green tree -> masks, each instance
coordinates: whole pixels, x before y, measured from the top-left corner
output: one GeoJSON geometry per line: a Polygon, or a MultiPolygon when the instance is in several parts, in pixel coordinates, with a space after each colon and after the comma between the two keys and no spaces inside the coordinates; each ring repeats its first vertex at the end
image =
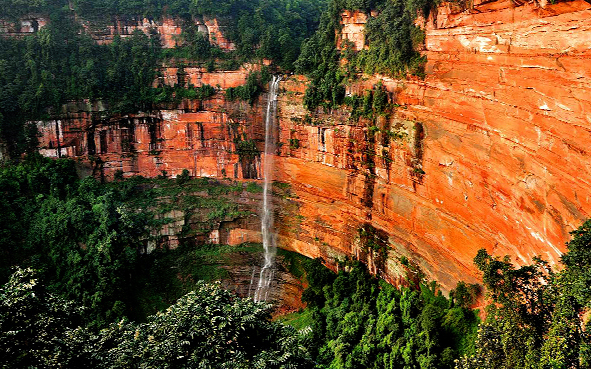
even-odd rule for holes
{"type": "Polygon", "coordinates": [[[110,325],[98,332],[80,325],[81,310],[74,304],[58,298],[47,292],[31,269],[19,269],[0,290],[0,361],[10,367],[96,367],[115,368],[128,367],[161,368],[196,367],[219,368],[308,368],[313,366],[306,348],[306,331],[297,332],[291,327],[270,321],[270,305],[236,297],[221,288],[219,284],[207,284],[199,282],[195,291],[188,294],[164,311],[150,317],[146,323],[136,324],[124,320],[110,325]]]}
{"type": "Polygon", "coordinates": [[[553,272],[547,263],[538,258],[534,258],[534,264],[516,268],[507,257],[501,259],[490,255],[484,250],[480,250],[474,262],[483,273],[483,281],[487,289],[491,304],[487,307],[487,319],[479,329],[475,355],[464,357],[458,365],[459,369],[472,368],[586,368],[591,364],[590,337],[584,327],[589,323],[583,320],[585,310],[589,307],[591,300],[589,293],[589,267],[591,244],[591,224],[589,220],[572,233],[573,238],[567,245],[567,251],[562,258],[564,269],[557,273],[553,272]]]}
{"type": "Polygon", "coordinates": [[[6,284],[0,287],[0,361],[3,366],[15,368],[34,367],[67,367],[68,364],[61,355],[70,350],[64,336],[68,330],[74,329],[81,324],[81,316],[84,311],[72,303],[52,295],[38,281],[32,269],[17,269],[6,284]]]}

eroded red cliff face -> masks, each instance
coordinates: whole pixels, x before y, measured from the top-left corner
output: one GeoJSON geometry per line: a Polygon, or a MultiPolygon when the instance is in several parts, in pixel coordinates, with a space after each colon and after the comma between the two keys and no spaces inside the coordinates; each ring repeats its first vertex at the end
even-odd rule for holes
{"type": "MultiPolygon", "coordinates": [[[[318,112],[309,117],[301,103],[306,82],[301,76],[283,80],[279,100],[279,128],[275,178],[290,185],[289,191],[275,197],[276,215],[280,246],[313,257],[321,256],[331,265],[348,255],[367,260],[372,269],[394,282],[405,271],[398,258],[405,256],[449,290],[459,280],[476,281],[478,276],[471,259],[482,246],[497,255],[510,254],[516,262],[527,263],[536,254],[556,263],[570,232],[591,214],[591,163],[588,146],[591,140],[591,4],[579,0],[541,7],[534,4],[515,5],[509,1],[494,1],[475,5],[473,9],[462,11],[446,5],[439,8],[437,16],[426,21],[426,78],[402,80],[373,76],[351,85],[348,92],[361,94],[380,80],[399,107],[389,119],[379,119],[375,128],[368,128],[368,121],[351,121],[349,111],[318,112]]],[[[260,155],[249,149],[253,143],[259,151],[263,148],[265,98],[254,105],[225,101],[221,92],[209,100],[134,116],[101,118],[100,107],[72,107],[60,121],[44,122],[43,153],[55,156],[58,133],[63,153],[93,159],[94,170],[108,177],[120,170],[130,174],[159,175],[163,169],[173,176],[188,168],[193,175],[245,179],[261,178],[260,155]]],[[[210,74],[198,69],[191,73],[195,83],[232,87],[245,80],[246,70],[227,80],[228,73],[210,74]]],[[[343,22],[355,21],[344,36],[362,48],[361,15],[347,14],[343,22]]],[[[164,71],[165,83],[175,84],[176,70],[164,71]]]]}
{"type": "MultiPolygon", "coordinates": [[[[378,136],[372,145],[365,124],[347,122],[347,116],[317,117],[318,126],[302,125],[291,116],[304,117],[304,113],[291,96],[281,104],[283,141],[294,135],[302,144],[301,148],[287,151],[279,171],[282,180],[294,184],[303,217],[298,235],[283,233],[285,245],[312,256],[363,254],[356,229],[368,221],[385,234],[390,248],[385,273],[393,278],[400,268],[396,256],[406,256],[418,263],[421,268],[449,289],[457,279],[474,280],[477,276],[471,259],[482,246],[497,255],[509,254],[519,263],[528,263],[535,254],[557,263],[571,232],[591,213],[590,191],[591,165],[588,147],[591,140],[591,5],[581,0],[541,7],[533,4],[518,6],[509,1],[495,1],[477,5],[471,10],[455,13],[450,6],[441,7],[437,16],[426,23],[426,78],[401,81],[377,77],[352,85],[349,92],[360,93],[381,80],[400,106],[390,121],[380,123],[399,136],[386,147],[378,136]],[[364,164],[363,150],[374,152],[375,170],[364,164]],[[368,184],[371,188],[371,201],[367,201],[368,184]]],[[[360,18],[347,15],[344,20],[360,18]]]]}
{"type": "MultiPolygon", "coordinates": [[[[218,91],[214,97],[203,101],[184,101],[178,106],[165,107],[152,112],[121,116],[106,115],[106,107],[99,104],[72,103],[66,106],[57,120],[37,122],[40,133],[40,152],[49,157],[65,156],[86,158],[92,165],[94,174],[101,177],[112,178],[117,171],[121,171],[127,176],[138,174],[154,177],[164,172],[174,177],[186,169],[194,176],[241,179],[258,179],[261,175],[261,162],[259,152],[262,148],[264,137],[263,115],[260,105],[251,106],[245,102],[230,102],[225,100],[223,91],[218,91]],[[251,149],[248,145],[251,141],[257,146],[251,149]]],[[[246,66],[237,71],[225,72],[207,72],[199,68],[186,68],[185,80],[197,87],[207,84],[223,88],[234,87],[244,84],[248,75],[257,66],[246,66]]],[[[164,82],[173,85],[177,83],[177,68],[165,68],[162,72],[164,82]]]]}

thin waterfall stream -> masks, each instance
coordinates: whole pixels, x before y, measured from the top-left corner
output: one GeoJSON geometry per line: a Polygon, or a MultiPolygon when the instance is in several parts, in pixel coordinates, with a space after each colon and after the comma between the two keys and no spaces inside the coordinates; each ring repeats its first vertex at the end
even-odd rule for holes
{"type": "MultiPolygon", "coordinates": [[[[260,272],[258,284],[255,292],[253,298],[255,302],[266,301],[268,297],[271,284],[275,271],[274,264],[276,251],[275,236],[273,228],[274,219],[272,206],[270,203],[269,188],[272,180],[273,157],[275,148],[274,137],[273,133],[276,113],[277,103],[278,88],[281,78],[278,76],[274,76],[269,84],[269,90],[265,121],[265,139],[263,163],[263,203],[261,227],[264,252],[264,264],[260,272]]],[[[254,277],[251,281],[251,287],[254,280],[254,277]]]]}

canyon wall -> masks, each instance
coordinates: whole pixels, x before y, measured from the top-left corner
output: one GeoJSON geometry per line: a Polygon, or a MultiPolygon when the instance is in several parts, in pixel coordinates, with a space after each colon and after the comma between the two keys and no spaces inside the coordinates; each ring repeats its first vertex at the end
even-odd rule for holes
{"type": "MultiPolygon", "coordinates": [[[[264,132],[263,114],[260,105],[251,106],[245,102],[226,101],[221,89],[243,85],[249,73],[260,68],[254,65],[246,65],[236,71],[208,72],[201,68],[185,68],[183,80],[198,87],[205,85],[215,86],[218,91],[213,98],[202,101],[196,100],[163,106],[151,112],[120,116],[106,114],[107,108],[100,103],[71,103],[65,106],[56,119],[37,122],[40,133],[40,153],[50,157],[81,157],[91,164],[94,175],[111,179],[117,171],[122,171],[126,177],[139,174],[151,177],[164,173],[174,178],[186,168],[192,176],[240,179],[261,179],[261,161],[258,152],[263,148],[264,132]]],[[[178,81],[178,68],[163,68],[156,83],[175,85],[178,81]]]]}
{"type": "MultiPolygon", "coordinates": [[[[536,254],[556,264],[572,230],[578,227],[591,213],[591,162],[588,149],[591,135],[591,5],[583,0],[540,6],[531,2],[517,7],[511,0],[480,3],[465,12],[446,4],[426,21],[426,75],[424,79],[398,80],[377,76],[352,84],[347,92],[359,94],[381,81],[399,106],[388,122],[378,122],[379,132],[391,131],[389,146],[378,135],[373,144],[366,124],[348,122],[346,116],[317,114],[312,120],[318,125],[301,124],[306,115],[292,95],[284,97],[281,107],[283,140],[298,139],[302,147],[285,150],[278,175],[295,189],[303,218],[297,235],[283,230],[283,244],[310,256],[361,255],[375,264],[377,254],[364,249],[358,230],[368,223],[378,229],[389,248],[384,274],[393,279],[399,272],[401,255],[416,262],[421,269],[450,289],[458,279],[474,281],[478,275],[471,261],[480,247],[498,255],[510,255],[517,263],[528,263],[536,254]],[[368,149],[372,154],[371,165],[362,165],[368,149]]],[[[345,14],[342,21],[355,23],[343,37],[362,45],[363,34],[351,34],[363,17],[345,14]]]]}
{"type": "MultiPolygon", "coordinates": [[[[478,274],[471,260],[481,247],[497,255],[510,254],[517,263],[528,263],[536,254],[556,264],[572,230],[591,214],[589,145],[591,138],[591,4],[581,0],[544,5],[500,0],[478,3],[466,10],[444,4],[425,23],[426,77],[397,80],[381,76],[367,76],[348,87],[348,94],[360,94],[381,81],[397,106],[395,114],[378,120],[376,125],[362,119],[353,121],[346,109],[309,114],[301,104],[306,84],[304,77],[286,77],[280,86],[278,148],[274,178],[287,184],[284,192],[276,191],[275,206],[280,246],[311,257],[321,257],[336,269],[338,260],[350,255],[367,261],[372,270],[394,283],[407,271],[418,268],[450,290],[457,280],[477,281],[478,274]]],[[[220,84],[217,95],[205,101],[184,102],[178,107],[163,108],[156,112],[120,117],[104,117],[100,106],[71,105],[59,119],[40,123],[43,154],[74,156],[92,165],[95,174],[111,178],[118,169],[126,174],[158,175],[163,170],[174,176],[187,168],[192,175],[239,179],[261,179],[260,158],[264,136],[264,96],[255,104],[225,101],[221,89],[242,84],[249,70],[227,74],[196,69],[190,72],[194,86],[220,84]]],[[[338,38],[351,40],[358,50],[365,46],[361,26],[368,16],[347,12],[343,18],[345,33],[338,38]]],[[[176,70],[164,71],[162,83],[174,84],[176,70]]]]}

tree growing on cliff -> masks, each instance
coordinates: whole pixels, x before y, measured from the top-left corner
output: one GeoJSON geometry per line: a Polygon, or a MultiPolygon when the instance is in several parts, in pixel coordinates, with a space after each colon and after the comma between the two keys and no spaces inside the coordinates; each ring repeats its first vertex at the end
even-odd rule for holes
{"type": "Polygon", "coordinates": [[[591,337],[585,328],[589,322],[584,320],[584,312],[591,307],[591,297],[589,290],[591,263],[591,220],[587,220],[578,230],[572,232],[573,238],[567,245],[568,252],[561,257],[565,269],[555,274],[545,261],[534,257],[534,264],[516,268],[507,257],[501,259],[490,255],[484,250],[480,250],[475,259],[476,264],[483,274],[483,280],[491,303],[487,308],[487,318],[480,328],[476,346],[476,354],[462,359],[458,366],[459,369],[480,368],[494,369],[507,368],[588,368],[591,364],[591,337]]]}

